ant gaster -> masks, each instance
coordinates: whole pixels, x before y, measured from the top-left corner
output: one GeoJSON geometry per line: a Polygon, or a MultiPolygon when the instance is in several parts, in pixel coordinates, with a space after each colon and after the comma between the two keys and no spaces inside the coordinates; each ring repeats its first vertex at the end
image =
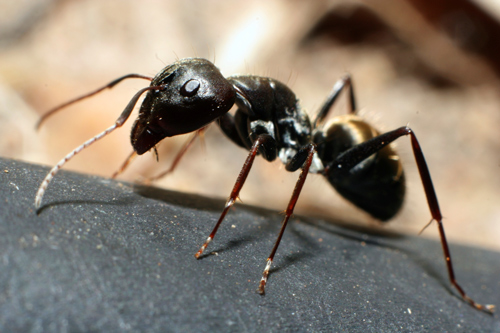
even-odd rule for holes
{"type": "Polygon", "coordinates": [[[150,86],[140,90],[135,94],[113,126],[79,146],[65,157],[50,171],[41,184],[36,196],[35,205],[39,208],[45,191],[49,183],[61,167],[77,153],[124,124],[142,94],[147,93],[139,110],[139,115],[132,128],[131,141],[135,153],[140,155],[152,149],[164,138],[201,130],[215,120],[222,131],[230,140],[250,151],[217,223],[207,239],[195,255],[198,259],[212,240],[229,209],[235,202],[252,166],[255,157],[259,154],[269,162],[279,158],[284,164],[287,171],[302,169],[287,207],[280,232],[268,259],[257,291],[263,295],[272,262],[289,219],[292,213],[308,173],[321,173],[340,194],[355,205],[381,221],[388,221],[401,209],[405,191],[405,178],[401,163],[390,143],[402,136],[409,135],[432,218],[428,225],[433,221],[437,223],[450,281],[467,303],[480,310],[492,312],[495,306],[478,304],[470,298],[456,281],[442,220],[442,216],[426,162],[414,131],[407,126],[381,134],[357,115],[353,88],[350,75],[340,79],[334,86],[313,122],[300,106],[294,93],[284,84],[272,78],[246,75],[238,75],[225,78],[212,63],[205,59],[187,58],[178,61],[166,67],[153,78],[136,74],[131,74],[118,78],[103,87],[51,110],[40,119],[38,126],[49,116],[62,108],[112,87],[127,78],[139,78],[152,81],[150,86]],[[326,119],[340,92],[345,89],[349,94],[349,114],[326,119]],[[234,116],[228,112],[234,105],[238,106],[234,116]]]}

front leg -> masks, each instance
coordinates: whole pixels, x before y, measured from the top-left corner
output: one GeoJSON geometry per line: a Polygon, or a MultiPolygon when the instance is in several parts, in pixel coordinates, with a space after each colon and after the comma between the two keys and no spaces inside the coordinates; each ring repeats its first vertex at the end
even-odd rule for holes
{"type": "Polygon", "coordinates": [[[270,135],[262,134],[255,140],[251,148],[248,156],[240,172],[229,197],[218,221],[207,239],[195,255],[198,260],[208,245],[213,239],[219,227],[226,215],[228,211],[232,206],[238,197],[239,193],[245,182],[252,166],[255,158],[260,148],[265,147],[272,147],[267,149],[272,149],[276,150],[276,142],[270,135]]]}
{"type": "Polygon", "coordinates": [[[249,149],[250,145],[242,139],[239,133],[237,126],[238,123],[233,115],[228,112],[220,117],[217,121],[217,123],[224,134],[232,141],[239,146],[243,148],[249,149]]]}

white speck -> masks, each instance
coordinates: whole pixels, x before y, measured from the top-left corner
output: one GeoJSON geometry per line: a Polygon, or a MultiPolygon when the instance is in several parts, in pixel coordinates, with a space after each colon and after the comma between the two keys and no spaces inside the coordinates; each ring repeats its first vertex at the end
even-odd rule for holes
{"type": "Polygon", "coordinates": [[[18,191],[19,189],[19,187],[17,185],[12,182],[10,182],[10,186],[11,185],[17,189],[18,191]]]}
{"type": "Polygon", "coordinates": [[[410,315],[411,313],[411,309],[409,307],[407,310],[410,315]]]}

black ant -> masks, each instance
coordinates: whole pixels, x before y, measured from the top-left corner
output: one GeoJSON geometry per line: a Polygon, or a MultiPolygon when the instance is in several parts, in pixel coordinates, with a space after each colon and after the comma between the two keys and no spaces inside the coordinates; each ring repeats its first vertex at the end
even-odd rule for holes
{"type": "Polygon", "coordinates": [[[130,115],[141,95],[147,93],[140,108],[139,115],[132,128],[131,141],[135,154],[140,155],[154,148],[163,138],[202,130],[215,120],[222,131],[231,141],[250,151],[217,223],[207,239],[195,255],[198,259],[212,240],[229,209],[234,203],[248,175],[257,153],[270,162],[279,158],[290,172],[302,169],[287,208],[277,240],[268,258],[258,290],[263,295],[270,268],[288,221],[293,211],[308,173],[318,173],[324,175],[335,189],[348,200],[381,221],[388,221],[400,210],[405,194],[405,176],[398,156],[389,144],[400,137],[409,135],[432,218],[426,227],[433,221],[437,223],[450,281],[466,302],[477,309],[492,313],[495,305],[482,305],[469,298],[456,280],[442,221],[442,216],[426,162],[414,131],[407,126],[381,134],[357,115],[352,82],[350,76],[345,76],[336,83],[313,122],[300,106],[294,93],[284,84],[272,78],[246,75],[238,75],[225,78],[212,63],[205,59],[187,58],[178,61],[166,67],[153,78],[136,74],[130,74],[119,78],[99,89],[54,108],[41,118],[38,126],[50,115],[69,105],[94,95],[128,78],[139,78],[152,81],[150,86],[139,90],[133,97],[115,123],[106,130],[87,141],[64,157],[45,177],[36,195],[35,204],[38,209],[50,181],[68,160],[85,148],[123,125],[130,115]],[[349,113],[325,120],[337,98],[345,88],[349,94],[349,113]],[[234,116],[228,112],[234,105],[238,106],[234,116]]]}

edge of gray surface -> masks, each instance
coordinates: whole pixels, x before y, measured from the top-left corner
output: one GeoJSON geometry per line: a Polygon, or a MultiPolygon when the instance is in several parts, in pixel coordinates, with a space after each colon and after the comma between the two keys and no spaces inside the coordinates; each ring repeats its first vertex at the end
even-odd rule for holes
{"type": "MultiPolygon", "coordinates": [[[[449,285],[440,244],[423,238],[347,228],[328,221],[296,216],[291,219],[273,266],[265,296],[255,293],[267,257],[277,235],[281,218],[279,212],[238,204],[231,211],[201,261],[192,256],[207,236],[220,214],[225,201],[62,171],[50,186],[39,214],[34,211],[34,195],[48,168],[0,158],[0,252],[0,331],[107,331],[114,330],[183,331],[253,331],[262,330],[379,332],[402,331],[481,331],[500,332],[498,315],[493,316],[471,309],[449,285]]],[[[452,244],[451,249],[458,280],[475,301],[500,305],[500,255],[495,252],[452,244]]]]}

